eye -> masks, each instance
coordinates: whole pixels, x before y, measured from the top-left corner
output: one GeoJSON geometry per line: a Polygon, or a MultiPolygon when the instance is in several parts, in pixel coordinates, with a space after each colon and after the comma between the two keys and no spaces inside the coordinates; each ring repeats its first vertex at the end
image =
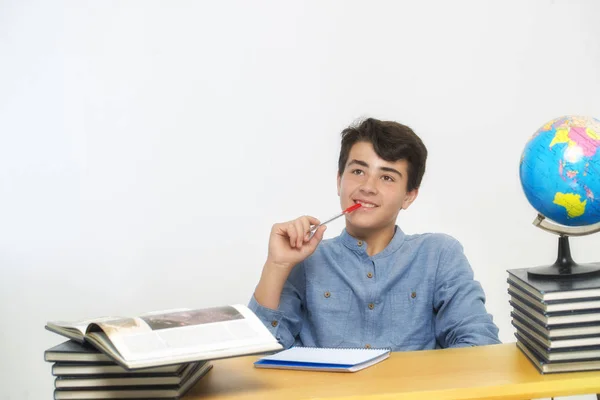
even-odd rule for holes
{"type": "Polygon", "coordinates": [[[363,175],[364,173],[364,171],[360,169],[355,169],[350,172],[354,175],[363,175]]]}
{"type": "Polygon", "coordinates": [[[390,182],[394,182],[395,180],[392,176],[388,175],[384,175],[383,177],[382,175],[382,179],[385,181],[390,182]]]}

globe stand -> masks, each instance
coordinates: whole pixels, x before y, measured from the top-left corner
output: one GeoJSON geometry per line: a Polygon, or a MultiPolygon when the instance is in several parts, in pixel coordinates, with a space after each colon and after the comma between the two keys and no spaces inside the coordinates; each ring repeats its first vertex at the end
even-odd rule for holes
{"type": "Polygon", "coordinates": [[[582,264],[576,263],[571,256],[569,241],[569,236],[581,236],[586,235],[600,231],[600,223],[584,227],[570,227],[553,224],[547,221],[543,215],[539,214],[532,224],[538,227],[545,230],[559,235],[558,252],[558,256],[556,261],[553,265],[535,267],[528,269],[528,276],[533,277],[551,279],[564,279],[587,276],[600,273],[600,263],[582,264]]]}

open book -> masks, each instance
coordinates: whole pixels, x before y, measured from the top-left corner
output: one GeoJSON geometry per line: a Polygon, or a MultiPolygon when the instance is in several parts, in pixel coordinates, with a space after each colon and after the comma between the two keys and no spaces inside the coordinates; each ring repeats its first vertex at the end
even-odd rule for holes
{"type": "Polygon", "coordinates": [[[128,369],[144,368],[261,353],[282,349],[282,347],[254,313],[242,304],[229,306],[200,309],[182,309],[153,312],[134,317],[106,317],[74,322],[53,321],[46,324],[46,329],[79,342],[88,342],[119,364],[128,369]]]}

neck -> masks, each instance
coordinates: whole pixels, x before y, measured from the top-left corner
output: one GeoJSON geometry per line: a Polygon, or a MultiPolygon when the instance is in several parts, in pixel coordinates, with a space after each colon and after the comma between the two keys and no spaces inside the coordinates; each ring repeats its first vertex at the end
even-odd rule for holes
{"type": "Polygon", "coordinates": [[[347,232],[353,237],[367,243],[367,255],[372,256],[377,254],[384,250],[391,241],[395,232],[395,224],[378,229],[370,230],[362,230],[347,226],[346,227],[347,232]]]}

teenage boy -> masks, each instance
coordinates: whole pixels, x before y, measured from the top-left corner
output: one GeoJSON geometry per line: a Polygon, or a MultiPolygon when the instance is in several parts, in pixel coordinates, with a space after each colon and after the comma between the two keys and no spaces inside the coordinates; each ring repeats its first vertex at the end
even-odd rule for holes
{"type": "Polygon", "coordinates": [[[481,285],[473,279],[473,272],[459,242],[448,235],[432,234],[406,235],[396,224],[399,212],[408,208],[416,198],[425,169],[427,150],[420,138],[408,127],[399,123],[370,118],[343,131],[338,165],[337,188],[342,210],[359,202],[362,206],[346,216],[346,227],[338,237],[322,241],[326,226],[321,226],[311,238],[310,227],[320,224],[319,220],[310,216],[303,216],[291,221],[274,224],[270,234],[268,256],[260,279],[249,305],[285,348],[292,346],[390,348],[395,351],[471,346],[500,343],[497,328],[485,308],[485,297],[481,285]]]}

